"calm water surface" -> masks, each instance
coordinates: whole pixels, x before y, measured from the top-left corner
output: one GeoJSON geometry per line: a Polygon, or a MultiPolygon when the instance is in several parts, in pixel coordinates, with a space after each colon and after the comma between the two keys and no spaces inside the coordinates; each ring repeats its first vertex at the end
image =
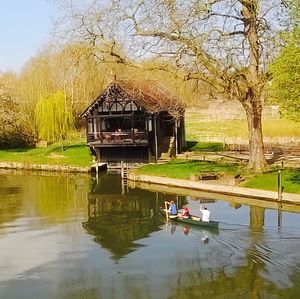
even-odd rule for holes
{"type": "Polygon", "coordinates": [[[101,175],[97,181],[89,176],[75,175],[45,175],[0,173],[0,298],[52,298],[82,298],[86,299],[95,298],[244,298],[299,298],[300,286],[300,214],[286,212],[282,212],[282,229],[277,229],[278,211],[252,206],[233,204],[223,201],[217,201],[158,193],[137,189],[122,188],[119,175],[101,175]],[[213,219],[221,221],[219,231],[213,231],[166,222],[158,213],[165,200],[177,199],[179,207],[188,204],[193,214],[199,214],[199,200],[207,205],[212,212],[213,219]]]}

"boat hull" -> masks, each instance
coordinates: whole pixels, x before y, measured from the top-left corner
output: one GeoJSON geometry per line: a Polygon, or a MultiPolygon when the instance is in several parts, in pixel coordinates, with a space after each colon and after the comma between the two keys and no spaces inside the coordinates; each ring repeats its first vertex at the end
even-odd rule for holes
{"type": "MultiPolygon", "coordinates": [[[[212,228],[216,228],[216,230],[219,226],[219,222],[215,221],[211,221],[207,222],[201,221],[201,219],[199,217],[191,215],[189,218],[184,218],[174,215],[169,215],[168,218],[170,218],[172,220],[177,221],[183,223],[199,226],[204,227],[212,228]]],[[[166,213],[164,209],[161,209],[162,212],[165,216],[166,214],[166,213]]]]}

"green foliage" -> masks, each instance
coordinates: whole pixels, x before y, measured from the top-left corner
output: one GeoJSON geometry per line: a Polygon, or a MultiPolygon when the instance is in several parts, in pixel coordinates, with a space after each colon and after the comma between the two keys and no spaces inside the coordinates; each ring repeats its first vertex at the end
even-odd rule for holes
{"type": "Polygon", "coordinates": [[[74,126],[74,119],[71,110],[68,108],[65,94],[60,91],[49,95],[42,99],[37,103],[35,113],[37,130],[40,138],[41,138],[49,142],[53,142],[59,140],[59,139],[63,141],[68,135],[74,126]]]}
{"type": "Polygon", "coordinates": [[[292,36],[290,37],[286,46],[282,50],[279,56],[275,62],[270,66],[270,69],[272,76],[271,93],[276,102],[280,105],[282,113],[290,119],[294,121],[300,122],[300,48],[299,44],[300,38],[300,30],[299,28],[294,31],[292,36]]]}
{"type": "Polygon", "coordinates": [[[288,4],[290,11],[290,15],[292,24],[295,26],[299,26],[300,14],[300,0],[286,0],[287,5],[288,4]]]}

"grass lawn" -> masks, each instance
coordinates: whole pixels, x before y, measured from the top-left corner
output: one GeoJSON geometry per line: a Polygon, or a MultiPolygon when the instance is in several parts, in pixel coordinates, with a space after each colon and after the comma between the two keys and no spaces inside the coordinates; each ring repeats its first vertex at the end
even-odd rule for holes
{"type": "Polygon", "coordinates": [[[217,172],[221,173],[234,174],[240,171],[240,167],[233,165],[217,164],[208,162],[198,161],[175,160],[165,164],[161,164],[156,165],[152,164],[146,165],[134,171],[137,173],[140,173],[149,175],[164,176],[172,178],[185,179],[189,179],[191,175],[199,175],[200,172],[217,172]]]}
{"type": "Polygon", "coordinates": [[[56,143],[49,146],[45,148],[28,148],[18,149],[0,150],[0,161],[4,161],[19,162],[35,164],[51,164],[81,166],[88,166],[91,164],[92,158],[90,154],[90,151],[85,142],[79,141],[72,141],[66,142],[64,152],[61,148],[61,143],[56,143]]]}
{"type": "MultiPolygon", "coordinates": [[[[245,187],[257,189],[269,190],[273,191],[277,191],[277,179],[278,175],[277,171],[275,172],[270,172],[263,174],[257,175],[253,178],[243,184],[242,186],[245,187]]],[[[291,193],[296,193],[300,194],[300,170],[284,170],[282,173],[282,184],[284,187],[284,192],[291,193]]]]}

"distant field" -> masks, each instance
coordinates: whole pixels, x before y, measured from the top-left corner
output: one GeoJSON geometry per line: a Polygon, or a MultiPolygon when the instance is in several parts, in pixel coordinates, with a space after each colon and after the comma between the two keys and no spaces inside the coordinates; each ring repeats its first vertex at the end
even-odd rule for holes
{"type": "MultiPolygon", "coordinates": [[[[209,122],[201,120],[201,115],[194,112],[191,113],[186,113],[186,136],[187,140],[200,140],[201,134],[209,133],[210,134],[222,134],[226,137],[239,137],[243,139],[248,139],[248,133],[247,124],[246,120],[223,120],[209,121],[209,122]]],[[[264,137],[300,137],[300,124],[284,119],[267,119],[263,121],[263,131],[264,137]]]]}

